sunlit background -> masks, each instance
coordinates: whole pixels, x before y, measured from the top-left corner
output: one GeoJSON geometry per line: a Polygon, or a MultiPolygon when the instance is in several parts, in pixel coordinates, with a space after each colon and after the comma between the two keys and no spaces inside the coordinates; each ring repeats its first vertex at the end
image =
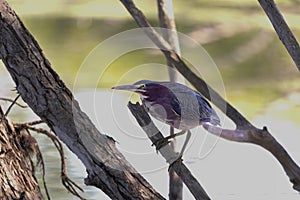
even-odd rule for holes
{"type": "MultiPolygon", "coordinates": [[[[108,66],[97,66],[86,74],[86,80],[76,81],[79,69],[84,60],[99,43],[123,31],[138,27],[119,1],[105,0],[55,0],[51,1],[29,0],[8,0],[9,3],[41,46],[46,56],[67,86],[74,91],[82,107],[104,133],[113,136],[118,142],[118,147],[139,172],[160,192],[167,198],[167,167],[160,155],[156,155],[154,150],[132,118],[129,122],[136,132],[130,135],[117,123],[113,106],[118,105],[119,116],[131,117],[126,107],[129,94],[122,93],[114,94],[114,99],[118,99],[119,103],[112,103],[110,87],[115,85],[127,74],[125,82],[131,83],[148,75],[156,76],[160,80],[168,80],[166,67],[160,71],[155,68],[150,68],[146,71],[139,71],[128,77],[128,73],[138,66],[149,63],[165,63],[164,57],[160,54],[143,50],[131,52],[116,59],[108,66]],[[100,68],[105,71],[95,88],[90,86],[92,81],[89,77],[100,68]],[[97,106],[88,104],[86,99],[91,93],[99,101],[97,106]],[[156,169],[150,169],[140,163],[151,162],[156,169]]],[[[272,133],[287,150],[296,162],[300,163],[300,125],[298,121],[300,117],[300,78],[295,65],[280,41],[268,19],[257,1],[249,0],[232,1],[228,0],[188,0],[173,2],[177,28],[178,31],[191,37],[204,47],[216,64],[223,80],[227,99],[232,104],[258,127],[266,125],[272,133]]],[[[200,160],[186,163],[213,199],[296,199],[300,196],[293,190],[287,177],[278,162],[266,151],[252,145],[234,143],[218,139],[216,146],[213,138],[215,146],[208,156],[200,160]]],[[[48,185],[53,199],[73,199],[74,197],[64,190],[59,178],[59,155],[47,138],[37,135],[46,163],[48,185]]],[[[104,199],[108,197],[96,188],[84,186],[83,179],[86,175],[83,167],[72,153],[67,152],[69,175],[84,187],[86,199],[104,199]]],[[[300,2],[295,0],[277,0],[279,7],[298,40],[300,39],[300,2]]],[[[4,66],[0,62],[0,96],[13,98],[17,95],[12,91],[14,86],[4,66]]],[[[136,2],[154,26],[158,26],[156,1],[137,1],[136,2]]],[[[37,118],[27,109],[15,108],[9,117],[14,121],[27,121],[37,118]]],[[[206,132],[199,128],[201,134],[194,134],[194,140],[199,142],[206,137],[206,132]]],[[[185,199],[192,199],[191,195],[185,187],[184,193],[185,199]]],[[[8,103],[0,102],[0,106],[7,107],[8,103]]],[[[193,142],[190,148],[191,152],[197,142],[193,142]]],[[[91,61],[97,63],[101,56],[91,61]]],[[[165,127],[160,126],[163,130],[168,131],[165,127]]]]}

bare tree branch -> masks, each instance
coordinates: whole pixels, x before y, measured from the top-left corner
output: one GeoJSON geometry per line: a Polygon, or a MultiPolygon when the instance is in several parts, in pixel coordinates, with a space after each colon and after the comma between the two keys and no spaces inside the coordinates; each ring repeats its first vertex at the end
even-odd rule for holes
{"type": "MultiPolygon", "coordinates": [[[[0,97],[0,100],[5,101],[12,102],[16,101],[15,100],[8,98],[0,97]]],[[[15,106],[16,105],[22,108],[26,108],[28,107],[17,102],[15,102],[15,106]]]]}
{"type": "Polygon", "coordinates": [[[259,129],[254,126],[240,113],[214,90],[210,86],[205,83],[205,81],[192,72],[179,56],[174,52],[170,46],[152,27],[144,15],[135,5],[132,0],[120,0],[124,5],[140,27],[143,27],[146,34],[161,50],[167,58],[188,81],[201,93],[208,99],[210,100],[223,112],[236,124],[236,130],[224,130],[222,129],[217,132],[213,132],[217,129],[211,129],[207,126],[204,126],[211,132],[216,133],[223,137],[232,141],[254,143],[264,148],[273,154],[280,163],[291,181],[295,190],[300,191],[300,168],[292,159],[286,151],[267,130],[267,128],[259,129]]]}
{"type": "Polygon", "coordinates": [[[6,117],[7,117],[9,113],[12,108],[16,103],[17,101],[20,96],[21,95],[17,95],[17,97],[13,100],[11,104],[8,108],[4,115],[6,117]]]}
{"type": "MultiPolygon", "coordinates": [[[[176,173],[186,185],[190,191],[193,195],[195,199],[203,200],[210,199],[195,177],[194,177],[186,166],[180,161],[173,161],[178,159],[178,154],[175,153],[169,144],[158,150],[170,165],[171,163],[170,169],[174,170],[176,173]]],[[[163,136],[151,120],[150,116],[148,114],[143,107],[138,104],[133,104],[129,102],[128,106],[130,110],[136,119],[139,124],[143,129],[149,138],[154,144],[158,141],[163,138],[163,136]]]]}
{"type": "MultiPolygon", "coordinates": [[[[172,0],[157,0],[160,25],[163,28],[162,31],[163,38],[168,42],[173,50],[179,55],[180,55],[180,49],[178,37],[174,18],[172,4],[172,0]]],[[[178,82],[181,75],[175,70],[172,68],[174,68],[172,64],[167,59],[167,64],[169,68],[169,71],[170,81],[174,82],[178,82]]]]}
{"type": "Polygon", "coordinates": [[[298,43],[296,39],[285,20],[281,14],[274,1],[272,0],[258,0],[261,6],[264,10],[265,12],[272,24],[280,39],[289,53],[291,57],[294,61],[299,71],[300,71],[300,48],[298,43]]]}

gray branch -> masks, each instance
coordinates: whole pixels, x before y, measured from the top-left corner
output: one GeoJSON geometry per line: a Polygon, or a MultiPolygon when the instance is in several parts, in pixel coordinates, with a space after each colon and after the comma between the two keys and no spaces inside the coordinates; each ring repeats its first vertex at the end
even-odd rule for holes
{"type": "MultiPolygon", "coordinates": [[[[170,45],[175,52],[179,55],[180,55],[180,49],[178,37],[175,23],[174,16],[171,12],[173,11],[172,6],[172,0],[157,0],[158,8],[158,12],[159,16],[160,26],[162,29],[162,34],[164,38],[170,45]]],[[[170,81],[174,82],[178,82],[181,75],[175,70],[174,69],[173,65],[167,59],[167,64],[169,68],[169,71],[170,81]]]]}
{"type": "Polygon", "coordinates": [[[272,24],[280,39],[294,61],[299,71],[300,71],[300,48],[298,43],[295,37],[281,14],[274,1],[272,0],[258,0],[261,6],[264,10],[272,24]]]}

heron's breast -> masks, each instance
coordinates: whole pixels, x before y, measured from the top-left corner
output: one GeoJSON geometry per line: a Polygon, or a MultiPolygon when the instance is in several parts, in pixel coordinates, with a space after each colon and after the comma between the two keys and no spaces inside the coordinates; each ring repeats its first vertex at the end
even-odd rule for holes
{"type": "Polygon", "coordinates": [[[184,130],[188,130],[193,128],[199,125],[199,121],[198,118],[192,118],[184,116],[178,115],[170,105],[159,104],[151,102],[145,101],[144,104],[151,116],[152,116],[158,120],[167,124],[177,129],[184,130]]]}

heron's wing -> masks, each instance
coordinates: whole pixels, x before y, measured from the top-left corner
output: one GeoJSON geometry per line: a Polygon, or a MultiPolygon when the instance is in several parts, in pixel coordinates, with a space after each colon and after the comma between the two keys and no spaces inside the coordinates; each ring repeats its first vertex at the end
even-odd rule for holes
{"type": "Polygon", "coordinates": [[[172,101],[173,103],[172,107],[174,111],[180,115],[183,120],[185,120],[192,121],[197,120],[200,122],[211,122],[215,124],[220,124],[219,119],[216,113],[212,107],[207,100],[198,93],[194,91],[190,93],[189,93],[182,91],[177,91],[176,96],[177,97],[176,101],[172,101]]]}
{"type": "Polygon", "coordinates": [[[181,116],[181,109],[179,101],[176,96],[173,100],[172,102],[171,100],[171,107],[173,111],[174,111],[177,116],[181,116]]]}
{"type": "Polygon", "coordinates": [[[205,122],[211,122],[211,123],[216,125],[220,125],[220,120],[218,116],[215,111],[206,99],[205,99],[199,94],[197,97],[199,105],[199,109],[200,117],[201,115],[200,121],[205,122]]]}
{"type": "Polygon", "coordinates": [[[204,99],[201,95],[197,94],[196,96],[197,98],[199,109],[200,120],[205,121],[205,120],[209,120],[210,119],[212,107],[211,106],[206,99],[204,99]]]}
{"type": "Polygon", "coordinates": [[[172,82],[163,82],[165,83],[160,83],[170,89],[174,95],[177,99],[171,102],[173,102],[172,109],[179,115],[186,120],[190,121],[194,120],[198,120],[201,122],[211,122],[215,124],[220,124],[220,122],[219,118],[214,110],[210,104],[201,94],[194,90],[184,85],[172,82]]]}

